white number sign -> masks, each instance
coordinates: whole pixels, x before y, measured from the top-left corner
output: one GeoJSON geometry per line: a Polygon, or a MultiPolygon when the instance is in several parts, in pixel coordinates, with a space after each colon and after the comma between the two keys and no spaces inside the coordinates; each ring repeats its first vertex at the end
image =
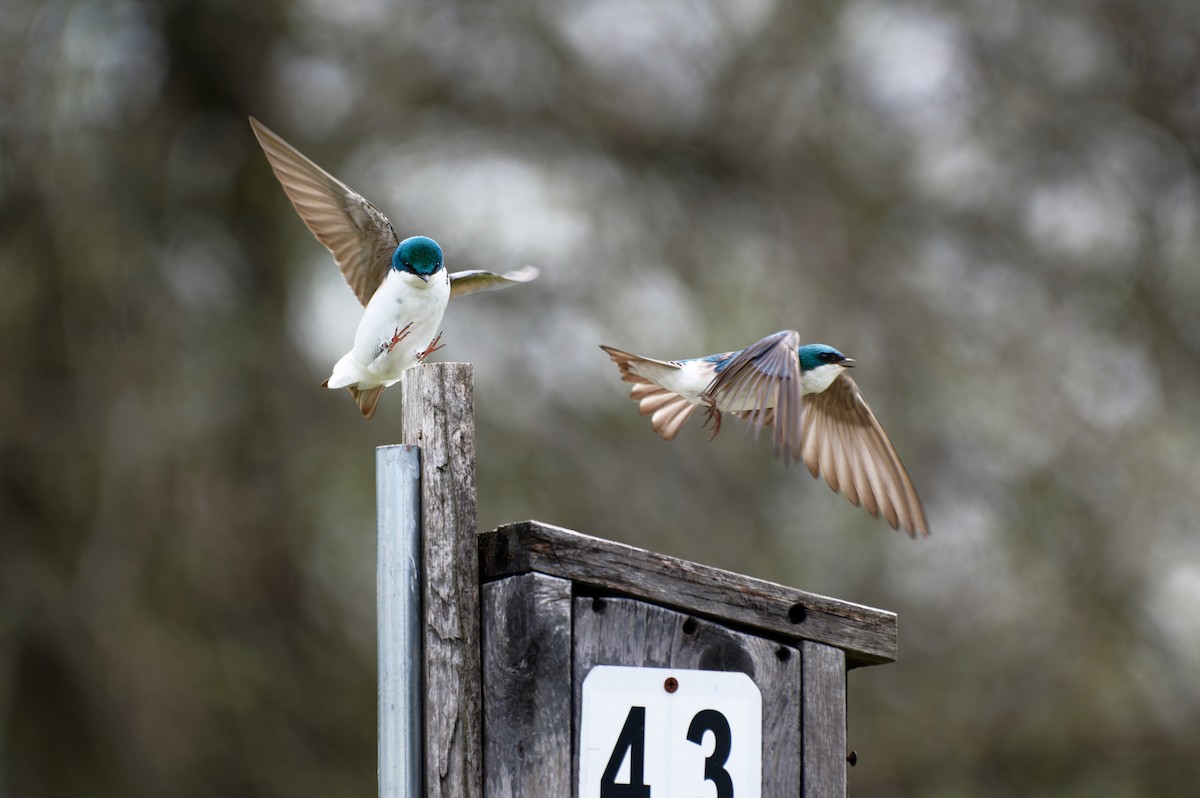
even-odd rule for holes
{"type": "Polygon", "coordinates": [[[613,666],[596,666],[589,672],[583,683],[579,770],[580,798],[760,798],[762,761],[761,694],[754,682],[743,673],[613,666]]]}

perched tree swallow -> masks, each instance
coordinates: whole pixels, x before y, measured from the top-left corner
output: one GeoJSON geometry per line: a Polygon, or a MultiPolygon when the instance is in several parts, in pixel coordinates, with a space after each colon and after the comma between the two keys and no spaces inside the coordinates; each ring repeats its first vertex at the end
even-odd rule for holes
{"type": "Polygon", "coordinates": [[[802,457],[812,476],[822,475],[833,490],[843,493],[855,506],[862,504],[875,518],[881,515],[894,529],[903,528],[913,537],[929,535],[923,506],[897,453],[854,380],[845,372],[855,362],[824,343],[801,345],[798,332],[787,330],[768,336],[743,350],[678,361],[654,360],[601,345],[618,367],[624,381],[632,384],[630,394],[661,437],[670,441],[698,406],[707,408],[706,423],[713,422],[713,437],[719,432],[722,412],[731,413],[750,423],[756,431],[773,425],[776,455],[797,463],[802,457]]]}
{"type": "Polygon", "coordinates": [[[438,330],[449,299],[473,292],[531,281],[539,273],[532,265],[503,275],[477,270],[447,274],[441,247],[429,237],[415,236],[400,241],[391,223],[375,206],[329,174],[251,116],[250,124],[274,171],[300,217],[321,244],[330,250],[346,281],[365,308],[354,338],[353,348],[337,362],[323,387],[348,388],[366,419],[373,415],[383,389],[398,381],[402,372],[421,362],[440,347],[438,330]]]}

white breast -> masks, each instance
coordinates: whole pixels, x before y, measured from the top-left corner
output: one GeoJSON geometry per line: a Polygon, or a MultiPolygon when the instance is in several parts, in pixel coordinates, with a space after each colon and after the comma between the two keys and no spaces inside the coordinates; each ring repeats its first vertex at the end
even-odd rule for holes
{"type": "Polygon", "coordinates": [[[382,384],[389,385],[399,379],[400,373],[416,364],[416,354],[424,350],[438,333],[450,295],[449,274],[443,269],[426,281],[405,272],[391,270],[366,307],[356,333],[353,353],[355,361],[382,384]],[[407,336],[389,353],[380,353],[382,347],[400,330],[411,323],[407,336]]]}
{"type": "Polygon", "coordinates": [[[803,392],[807,394],[820,393],[827,389],[841,374],[845,370],[843,366],[835,364],[826,364],[802,373],[802,380],[803,392]]]}

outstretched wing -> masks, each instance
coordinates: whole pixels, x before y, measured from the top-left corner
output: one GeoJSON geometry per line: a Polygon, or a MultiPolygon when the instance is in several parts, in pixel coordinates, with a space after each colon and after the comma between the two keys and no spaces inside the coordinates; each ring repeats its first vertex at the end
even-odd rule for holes
{"type": "Polygon", "coordinates": [[[911,537],[928,535],[928,525],[923,506],[895,449],[852,378],[843,372],[824,392],[805,396],[803,459],[811,474],[823,476],[831,488],[842,493],[855,505],[861,504],[875,517],[883,517],[892,527],[905,529],[911,537]]]}
{"type": "Polygon", "coordinates": [[[450,297],[453,298],[476,292],[508,287],[512,285],[529,282],[538,276],[539,270],[532,266],[526,266],[520,269],[501,274],[480,270],[472,270],[456,272],[449,275],[451,283],[451,290],[450,297]]]}
{"type": "Polygon", "coordinates": [[[734,412],[752,425],[756,433],[766,426],[774,427],[774,443],[776,456],[782,456],[785,462],[800,460],[802,447],[802,421],[804,409],[801,372],[797,352],[800,341],[799,334],[792,330],[784,330],[762,339],[743,350],[720,371],[703,393],[714,400],[719,410],[734,412]]]}
{"type": "Polygon", "coordinates": [[[398,239],[390,222],[375,206],[318,166],[256,119],[250,116],[250,124],[271,165],[274,172],[303,222],[323,245],[330,250],[345,279],[363,305],[367,304],[386,276],[398,239]]]}

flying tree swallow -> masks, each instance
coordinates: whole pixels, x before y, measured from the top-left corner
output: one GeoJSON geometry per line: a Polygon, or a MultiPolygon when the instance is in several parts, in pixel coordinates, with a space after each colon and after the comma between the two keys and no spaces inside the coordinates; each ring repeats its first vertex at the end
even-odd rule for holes
{"type": "Polygon", "coordinates": [[[655,360],[601,345],[620,370],[623,381],[633,384],[629,396],[639,403],[641,415],[650,417],[653,429],[665,440],[672,440],[697,407],[706,407],[706,424],[713,423],[713,438],[719,432],[722,413],[730,413],[748,422],[756,433],[764,427],[773,427],[775,453],[786,462],[803,460],[813,477],[823,476],[830,487],[877,517],[881,516],[895,529],[903,528],[912,537],[929,535],[924,508],[896,451],[847,369],[856,363],[832,347],[822,344],[801,344],[798,332],[784,329],[742,350],[676,361],[655,360]]]}
{"type": "Polygon", "coordinates": [[[275,174],[304,224],[332,254],[348,284],[365,308],[350,351],[337,362],[323,387],[348,388],[365,418],[373,416],[383,389],[398,381],[402,372],[424,361],[433,352],[441,348],[439,327],[450,298],[533,280],[539,272],[532,265],[502,275],[480,270],[447,273],[441,248],[433,239],[416,235],[400,241],[391,223],[374,205],[329,174],[251,116],[249,122],[275,174]]]}

